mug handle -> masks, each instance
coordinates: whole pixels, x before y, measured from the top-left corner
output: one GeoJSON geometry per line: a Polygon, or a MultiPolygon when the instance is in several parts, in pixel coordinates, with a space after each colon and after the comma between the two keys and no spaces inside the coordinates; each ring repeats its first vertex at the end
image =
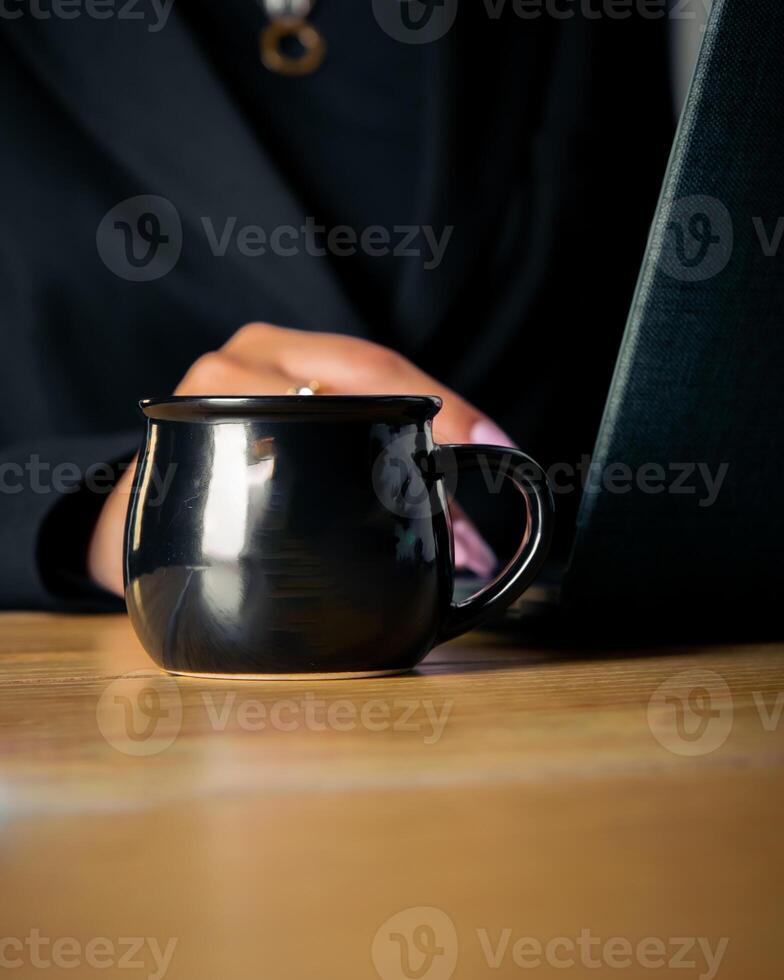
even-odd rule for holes
{"type": "Polygon", "coordinates": [[[501,573],[476,595],[457,603],[453,602],[436,641],[437,645],[475,628],[493,614],[507,607],[526,590],[540,570],[549,551],[554,521],[554,501],[545,473],[535,461],[521,451],[504,447],[484,445],[445,445],[436,447],[436,455],[441,451],[454,457],[458,470],[476,470],[483,469],[491,475],[509,479],[523,496],[526,502],[527,518],[526,534],[515,555],[501,573]]]}

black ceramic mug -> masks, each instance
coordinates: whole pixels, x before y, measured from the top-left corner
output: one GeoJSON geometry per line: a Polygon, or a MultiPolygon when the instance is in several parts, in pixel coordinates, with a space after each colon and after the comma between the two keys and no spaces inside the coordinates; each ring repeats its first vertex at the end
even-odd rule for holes
{"type": "Polygon", "coordinates": [[[230,677],[361,676],[397,673],[414,667],[434,646],[474,627],[515,600],[531,582],[545,558],[551,534],[553,502],[544,474],[530,458],[515,450],[486,446],[436,446],[430,428],[441,403],[436,397],[274,396],[268,397],[172,397],[141,402],[148,421],[146,443],[136,473],[126,528],[125,593],[131,621],[146,650],[159,665],[175,673],[230,677]],[[461,469],[482,468],[494,486],[501,476],[511,479],[526,499],[527,533],[512,561],[492,583],[468,601],[453,603],[453,550],[447,501],[461,469]]]}

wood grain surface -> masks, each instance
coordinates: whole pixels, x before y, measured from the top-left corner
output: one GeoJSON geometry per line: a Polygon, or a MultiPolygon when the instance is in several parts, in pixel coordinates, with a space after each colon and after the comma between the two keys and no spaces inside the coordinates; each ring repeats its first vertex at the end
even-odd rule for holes
{"type": "Polygon", "coordinates": [[[486,977],[711,977],[765,980],[779,977],[784,895],[782,830],[784,737],[784,646],[772,645],[624,650],[586,656],[577,650],[521,649],[512,637],[474,635],[434,651],[415,675],[352,681],[233,683],[163,676],[142,652],[125,617],[65,617],[15,613],[0,616],[0,966],[12,976],[137,977],[323,980],[481,980],[486,977]]]}

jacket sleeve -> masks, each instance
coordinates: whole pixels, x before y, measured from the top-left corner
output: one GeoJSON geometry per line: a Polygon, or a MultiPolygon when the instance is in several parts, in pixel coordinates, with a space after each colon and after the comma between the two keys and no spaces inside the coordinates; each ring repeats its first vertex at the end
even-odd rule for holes
{"type": "Polygon", "coordinates": [[[91,532],[104,501],[140,446],[141,430],[112,435],[50,439],[0,448],[0,608],[85,612],[121,611],[125,607],[122,600],[92,584],[86,573],[86,552],[91,532]]]}

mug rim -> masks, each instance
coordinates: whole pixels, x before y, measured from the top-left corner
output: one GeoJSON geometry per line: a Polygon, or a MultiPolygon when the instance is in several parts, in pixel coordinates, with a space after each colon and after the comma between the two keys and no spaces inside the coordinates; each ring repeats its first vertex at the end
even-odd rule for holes
{"type": "Polygon", "coordinates": [[[148,419],[171,421],[206,421],[212,419],[221,419],[274,416],[294,418],[347,416],[382,420],[403,418],[412,421],[425,421],[433,418],[442,406],[442,399],[434,395],[397,395],[389,394],[355,395],[326,394],[322,395],[229,395],[225,396],[175,395],[145,398],[138,402],[141,410],[148,419]]]}

